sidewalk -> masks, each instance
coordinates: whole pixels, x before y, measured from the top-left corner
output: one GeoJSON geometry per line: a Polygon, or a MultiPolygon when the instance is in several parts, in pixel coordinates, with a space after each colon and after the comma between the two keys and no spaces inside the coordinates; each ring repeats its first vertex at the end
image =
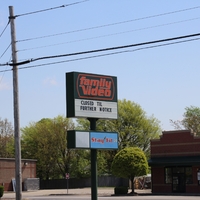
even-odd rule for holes
{"type": "MultiPolygon", "coordinates": [[[[78,189],[68,189],[68,192],[67,189],[49,190],[43,190],[27,191],[23,191],[22,194],[22,199],[26,199],[29,197],[45,196],[54,195],[91,195],[91,188],[82,188],[78,189]]],[[[109,196],[114,195],[114,188],[106,188],[108,187],[103,188],[99,187],[101,188],[98,188],[98,196],[109,196]]],[[[8,200],[15,199],[15,193],[13,192],[4,192],[4,194],[1,200],[8,200]]],[[[151,194],[151,190],[147,189],[143,189],[145,190],[135,190],[136,193],[141,194],[151,194]]],[[[128,191],[131,192],[131,190],[128,191]]]]}

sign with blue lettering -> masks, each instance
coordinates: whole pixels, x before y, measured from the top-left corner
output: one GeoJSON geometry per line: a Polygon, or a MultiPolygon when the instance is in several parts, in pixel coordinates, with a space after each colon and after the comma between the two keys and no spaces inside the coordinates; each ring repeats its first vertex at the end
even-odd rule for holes
{"type": "Polygon", "coordinates": [[[90,145],[91,149],[118,149],[118,133],[113,132],[115,133],[99,132],[90,132],[90,145]]]}

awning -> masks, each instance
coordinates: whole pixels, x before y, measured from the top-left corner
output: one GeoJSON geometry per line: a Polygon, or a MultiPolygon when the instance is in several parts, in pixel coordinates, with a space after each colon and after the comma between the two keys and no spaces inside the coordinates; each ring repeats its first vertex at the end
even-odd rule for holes
{"type": "Polygon", "coordinates": [[[191,165],[189,166],[194,165],[200,165],[200,156],[181,156],[179,157],[154,157],[149,160],[148,159],[148,164],[151,166],[167,166],[165,165],[172,166],[184,166],[191,165]]]}

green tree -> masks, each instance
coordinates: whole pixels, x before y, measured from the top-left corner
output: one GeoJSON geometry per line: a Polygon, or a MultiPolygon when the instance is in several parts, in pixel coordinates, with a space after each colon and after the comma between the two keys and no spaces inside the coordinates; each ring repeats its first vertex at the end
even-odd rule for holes
{"type": "Polygon", "coordinates": [[[70,162],[70,167],[69,171],[70,173],[70,177],[82,178],[85,177],[90,177],[91,173],[90,164],[90,151],[88,150],[78,149],[74,149],[76,150],[71,150],[73,153],[73,157],[70,162]]]}
{"type": "Polygon", "coordinates": [[[142,109],[140,105],[134,102],[128,100],[128,101],[124,99],[125,100],[119,100],[118,103],[118,119],[112,121],[112,125],[111,125],[115,130],[115,131],[119,132],[119,148],[122,149],[126,147],[133,146],[137,146],[141,148],[145,153],[149,152],[150,139],[156,138],[160,136],[161,130],[158,120],[152,116],[150,117],[147,116],[145,111],[142,109]]]}
{"type": "Polygon", "coordinates": [[[12,124],[6,119],[2,120],[0,117],[0,157],[9,158],[14,157],[14,132],[12,124]]]}
{"type": "Polygon", "coordinates": [[[131,181],[132,192],[130,193],[134,194],[134,178],[137,176],[147,175],[148,165],[147,160],[145,155],[143,151],[137,147],[126,147],[118,152],[115,156],[113,160],[112,167],[112,171],[113,175],[120,177],[127,178],[131,181]]]}
{"type": "Polygon", "coordinates": [[[183,120],[175,120],[177,121],[170,120],[171,124],[173,125],[175,129],[180,129],[178,130],[185,129],[189,130],[196,135],[200,135],[200,109],[199,107],[191,106],[190,107],[186,107],[183,116],[183,120]]]}
{"type": "Polygon", "coordinates": [[[1,186],[0,184],[0,200],[3,195],[4,193],[4,186],[1,186]]]}
{"type": "Polygon", "coordinates": [[[66,134],[67,130],[71,130],[74,129],[74,124],[71,119],[69,119],[59,116],[53,119],[43,119],[36,123],[32,123],[28,126],[22,129],[22,158],[28,158],[37,159],[37,176],[41,178],[41,179],[58,178],[59,176],[64,177],[66,172],[69,172],[70,164],[70,160],[74,157],[74,153],[72,150],[68,150],[67,147],[66,134]]]}

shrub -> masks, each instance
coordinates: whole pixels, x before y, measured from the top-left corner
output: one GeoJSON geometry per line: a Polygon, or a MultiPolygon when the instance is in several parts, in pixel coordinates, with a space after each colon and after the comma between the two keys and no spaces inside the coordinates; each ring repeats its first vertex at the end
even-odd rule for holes
{"type": "Polygon", "coordinates": [[[0,186],[0,199],[3,195],[4,191],[4,187],[2,186],[0,186]]]}
{"type": "Polygon", "coordinates": [[[128,192],[128,187],[116,187],[114,188],[114,192],[116,195],[127,194],[128,192]]]}

